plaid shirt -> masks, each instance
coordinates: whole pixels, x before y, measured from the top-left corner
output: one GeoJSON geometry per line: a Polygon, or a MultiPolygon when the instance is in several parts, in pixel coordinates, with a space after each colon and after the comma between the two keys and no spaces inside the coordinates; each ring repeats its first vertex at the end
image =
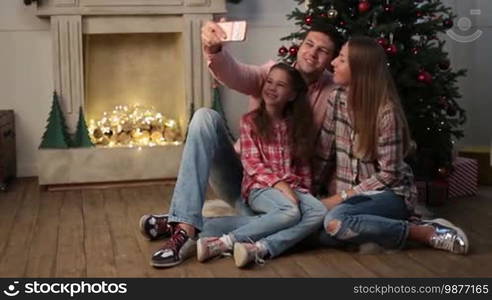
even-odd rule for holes
{"type": "Polygon", "coordinates": [[[376,160],[359,159],[355,152],[355,144],[357,139],[347,107],[347,94],[341,87],[331,93],[328,102],[328,110],[333,115],[327,115],[321,129],[318,145],[316,162],[319,167],[314,175],[316,184],[326,182],[327,170],[336,165],[335,177],[330,188],[331,192],[339,193],[343,190],[354,189],[356,193],[388,189],[403,197],[409,210],[413,210],[417,199],[417,191],[414,183],[412,170],[404,161],[402,141],[402,132],[396,121],[395,111],[389,105],[382,108],[378,115],[378,136],[376,160]]]}
{"type": "Polygon", "coordinates": [[[273,140],[267,143],[263,141],[255,132],[255,126],[252,120],[252,114],[248,113],[241,118],[240,126],[241,161],[243,166],[242,195],[246,201],[251,190],[257,188],[273,187],[277,182],[284,181],[294,190],[302,192],[309,192],[311,187],[311,171],[308,163],[294,162],[292,145],[288,142],[288,127],[285,121],[274,124],[273,133],[273,140]]]}

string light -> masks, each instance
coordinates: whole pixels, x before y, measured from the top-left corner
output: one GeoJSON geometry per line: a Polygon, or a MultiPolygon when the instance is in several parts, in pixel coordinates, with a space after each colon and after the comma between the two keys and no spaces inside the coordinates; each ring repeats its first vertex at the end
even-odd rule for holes
{"type": "Polygon", "coordinates": [[[166,145],[178,145],[182,144],[180,129],[178,124],[175,120],[164,117],[162,113],[158,112],[152,107],[147,107],[136,104],[131,106],[121,105],[116,106],[110,113],[104,112],[101,120],[95,120],[91,119],[89,122],[89,131],[92,142],[98,146],[117,147],[149,146],[166,145]]]}

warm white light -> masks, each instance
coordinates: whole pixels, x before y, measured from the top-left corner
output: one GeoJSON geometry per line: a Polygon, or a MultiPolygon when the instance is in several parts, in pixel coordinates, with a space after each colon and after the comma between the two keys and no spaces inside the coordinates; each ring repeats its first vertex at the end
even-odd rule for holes
{"type": "Polygon", "coordinates": [[[104,111],[103,116],[100,120],[90,120],[89,129],[92,141],[97,145],[112,147],[116,147],[151,146],[175,144],[182,144],[181,135],[179,126],[175,120],[166,118],[152,107],[145,107],[138,105],[118,105],[109,113],[104,111]]]}

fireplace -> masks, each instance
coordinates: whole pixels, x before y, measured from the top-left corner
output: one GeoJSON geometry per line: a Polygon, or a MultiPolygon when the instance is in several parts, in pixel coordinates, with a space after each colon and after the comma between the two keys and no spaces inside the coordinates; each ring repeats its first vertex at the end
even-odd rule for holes
{"type": "Polygon", "coordinates": [[[148,121],[148,128],[128,128],[128,123],[112,124],[122,130],[116,133],[115,127],[97,134],[101,144],[93,148],[39,149],[38,171],[40,184],[47,185],[172,178],[176,177],[182,150],[182,141],[191,115],[198,107],[211,106],[211,81],[201,51],[200,29],[204,21],[212,19],[213,14],[225,13],[225,0],[44,0],[37,3],[37,16],[43,18],[50,18],[53,43],[54,69],[54,86],[59,95],[69,131],[74,132],[77,124],[79,107],[84,109],[86,119],[94,139],[95,123],[100,124],[107,114],[120,115],[129,110],[151,112],[155,115],[151,122],[159,121],[161,125],[155,125],[148,121]],[[142,140],[151,141],[149,146],[142,145],[142,140]],[[130,142],[127,136],[132,136],[136,139],[130,142]]]}

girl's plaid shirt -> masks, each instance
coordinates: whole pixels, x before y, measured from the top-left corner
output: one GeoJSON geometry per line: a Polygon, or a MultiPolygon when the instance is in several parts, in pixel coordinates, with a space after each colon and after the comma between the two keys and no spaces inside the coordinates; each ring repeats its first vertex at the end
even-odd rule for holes
{"type": "Polygon", "coordinates": [[[243,167],[242,195],[246,200],[251,189],[260,188],[272,187],[278,182],[283,181],[290,185],[291,189],[303,192],[309,192],[311,187],[311,170],[308,163],[293,159],[293,147],[289,140],[288,127],[286,120],[274,124],[274,132],[272,141],[266,142],[261,139],[255,132],[255,126],[252,120],[252,114],[250,113],[242,117],[240,124],[240,134],[241,160],[243,167]]]}

